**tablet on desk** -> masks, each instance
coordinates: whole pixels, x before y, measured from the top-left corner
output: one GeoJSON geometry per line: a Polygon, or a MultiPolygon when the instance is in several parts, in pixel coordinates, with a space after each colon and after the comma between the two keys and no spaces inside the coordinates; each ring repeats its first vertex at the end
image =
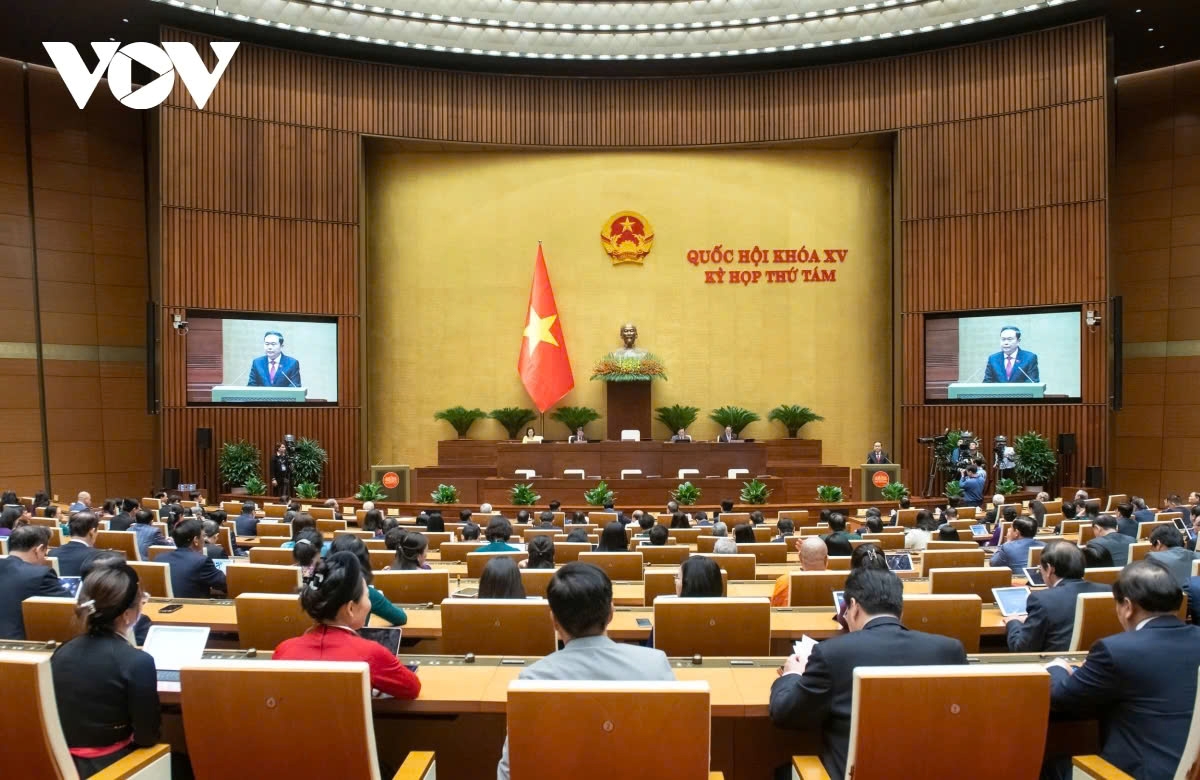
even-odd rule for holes
{"type": "Polygon", "coordinates": [[[1022,570],[1025,575],[1028,585],[1039,587],[1045,587],[1045,582],[1040,567],[1026,567],[1022,570]]]}
{"type": "Polygon", "coordinates": [[[225,573],[227,568],[231,561],[227,559],[212,559],[213,564],[220,572],[225,573]]]}
{"type": "Polygon", "coordinates": [[[990,535],[985,524],[974,524],[969,527],[974,536],[986,536],[990,535]]]}
{"type": "Polygon", "coordinates": [[[59,581],[72,597],[77,597],[79,588],[82,581],[81,577],[64,576],[59,578],[59,581]]]}
{"type": "Polygon", "coordinates": [[[993,588],[992,591],[997,605],[1002,615],[1006,617],[1026,613],[1026,604],[1029,593],[1029,588],[1022,586],[1017,587],[993,588]]]}
{"type": "Polygon", "coordinates": [[[897,552],[893,553],[885,553],[885,560],[890,571],[913,571],[913,564],[911,554],[907,552],[897,552]]]}
{"type": "Polygon", "coordinates": [[[478,587],[466,587],[458,590],[451,594],[451,597],[456,598],[477,598],[479,591],[478,587]]]}
{"type": "Polygon", "coordinates": [[[832,596],[836,614],[841,614],[844,602],[844,590],[837,590],[832,592],[832,596]]]}

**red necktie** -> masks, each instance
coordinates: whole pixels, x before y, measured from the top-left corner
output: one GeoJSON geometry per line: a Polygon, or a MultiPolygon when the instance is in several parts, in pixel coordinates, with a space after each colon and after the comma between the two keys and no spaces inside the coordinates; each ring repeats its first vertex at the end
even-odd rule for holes
{"type": "Polygon", "coordinates": [[[1012,374],[1013,366],[1013,362],[1014,358],[1011,355],[1006,358],[1006,378],[1011,378],[1012,374]]]}
{"type": "Polygon", "coordinates": [[[269,368],[269,379],[272,384],[276,373],[276,361],[270,361],[269,368]]]}

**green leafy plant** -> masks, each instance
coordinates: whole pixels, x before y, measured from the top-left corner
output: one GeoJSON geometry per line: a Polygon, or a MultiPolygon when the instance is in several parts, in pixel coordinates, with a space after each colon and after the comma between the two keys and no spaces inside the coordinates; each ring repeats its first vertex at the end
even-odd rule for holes
{"type": "Polygon", "coordinates": [[[431,500],[436,504],[451,504],[458,503],[459,497],[459,491],[454,485],[439,484],[431,494],[431,500]]]}
{"type": "Polygon", "coordinates": [[[371,483],[360,484],[354,498],[360,501],[380,501],[386,499],[387,495],[383,491],[383,487],[381,483],[377,482],[369,482],[371,483]]]}
{"type": "Polygon", "coordinates": [[[525,484],[517,483],[511,488],[511,504],[519,506],[530,506],[536,504],[542,497],[534,491],[532,483],[525,484]]]}
{"type": "Polygon", "coordinates": [[[1008,478],[998,479],[995,485],[995,491],[1000,494],[1006,497],[1016,493],[1018,489],[1018,484],[1013,480],[1008,478]]]}
{"type": "Polygon", "coordinates": [[[947,476],[955,476],[957,473],[952,455],[955,448],[957,448],[962,438],[962,431],[956,429],[947,432],[945,441],[939,444],[935,445],[935,455],[939,458],[942,465],[942,471],[947,476]]]}
{"type": "Polygon", "coordinates": [[[1016,465],[1015,474],[1018,481],[1025,486],[1045,486],[1054,478],[1057,468],[1057,458],[1047,438],[1033,431],[1015,437],[1013,446],[1016,465]]]}
{"type": "Polygon", "coordinates": [[[469,430],[477,420],[486,418],[487,414],[478,408],[466,409],[463,405],[437,411],[434,415],[434,420],[443,420],[451,424],[459,438],[465,438],[469,430]]]}
{"type": "Polygon", "coordinates": [[[701,489],[693,484],[689,481],[685,481],[678,486],[675,490],[670,493],[672,499],[681,505],[695,505],[701,495],[701,489]]]}
{"type": "Polygon", "coordinates": [[[583,406],[564,406],[556,409],[551,415],[551,419],[561,423],[573,434],[580,428],[600,419],[601,415],[594,408],[583,406]]]}
{"type": "Polygon", "coordinates": [[[300,438],[296,441],[292,459],[292,466],[295,480],[299,483],[306,482],[319,485],[321,480],[322,472],[328,461],[328,456],[326,451],[317,440],[308,438],[300,438]]]}
{"type": "Polygon", "coordinates": [[[317,484],[312,482],[301,482],[296,485],[296,497],[304,499],[315,499],[319,497],[319,488],[317,484]]]}
{"type": "Polygon", "coordinates": [[[909,493],[905,485],[899,482],[891,482],[880,490],[881,495],[888,500],[897,501],[909,493]]]}
{"type": "Polygon", "coordinates": [[[836,503],[843,501],[843,492],[842,488],[837,486],[819,485],[817,488],[817,495],[818,501],[826,503],[836,503]]]}
{"type": "Polygon", "coordinates": [[[958,480],[951,480],[946,483],[944,491],[945,496],[950,499],[961,499],[963,492],[961,484],[958,480]]]}
{"type": "Polygon", "coordinates": [[[656,414],[655,419],[664,425],[672,435],[681,429],[687,429],[694,423],[700,411],[700,407],[677,405],[660,407],[655,409],[656,414]]]}
{"type": "Polygon", "coordinates": [[[260,476],[261,460],[261,452],[256,446],[243,439],[223,443],[218,458],[218,467],[221,480],[224,484],[231,486],[244,486],[249,479],[260,476]]]}
{"type": "Polygon", "coordinates": [[[505,429],[508,439],[512,440],[522,438],[521,429],[529,423],[535,420],[537,416],[532,409],[517,407],[505,407],[491,410],[487,416],[499,422],[505,429]]]}
{"type": "Polygon", "coordinates": [[[717,423],[721,428],[730,427],[735,434],[740,434],[742,430],[750,424],[761,419],[757,413],[741,407],[733,406],[724,406],[713,410],[708,417],[713,421],[717,423]]]}
{"type": "Polygon", "coordinates": [[[780,405],[771,410],[768,417],[768,421],[776,421],[782,423],[787,429],[789,438],[796,438],[801,428],[810,422],[821,421],[825,419],[809,408],[797,405],[780,405]]]}
{"type": "Polygon", "coordinates": [[[264,481],[257,476],[253,476],[245,482],[244,489],[248,495],[257,496],[267,495],[267,487],[264,481]]]}
{"type": "Polygon", "coordinates": [[[743,484],[743,487],[740,493],[740,502],[744,504],[765,504],[772,491],[768,489],[767,485],[758,479],[755,479],[743,484]]]}
{"type": "Polygon", "coordinates": [[[601,480],[595,487],[584,492],[584,496],[585,502],[591,506],[602,506],[614,500],[615,493],[609,489],[605,481],[601,480]]]}

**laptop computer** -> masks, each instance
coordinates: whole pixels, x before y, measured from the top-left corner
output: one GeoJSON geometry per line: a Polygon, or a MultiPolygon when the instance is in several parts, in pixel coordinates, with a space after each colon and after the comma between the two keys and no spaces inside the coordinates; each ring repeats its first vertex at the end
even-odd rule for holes
{"type": "Polygon", "coordinates": [[[181,667],[201,660],[210,631],[209,627],[174,626],[152,625],[149,630],[143,649],[153,657],[155,663],[157,679],[160,683],[179,683],[181,667]]]}
{"type": "Polygon", "coordinates": [[[1006,617],[1025,613],[1027,599],[1030,592],[1029,587],[1018,586],[1018,587],[992,588],[996,604],[1002,615],[1006,617]]]}

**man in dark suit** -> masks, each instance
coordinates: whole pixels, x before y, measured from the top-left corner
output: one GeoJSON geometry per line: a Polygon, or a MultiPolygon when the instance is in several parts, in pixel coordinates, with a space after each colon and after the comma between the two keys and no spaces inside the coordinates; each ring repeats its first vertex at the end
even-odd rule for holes
{"type": "Polygon", "coordinates": [[[138,510],[139,505],[138,501],[132,498],[124,498],[121,502],[121,511],[112,518],[109,522],[109,530],[120,531],[126,531],[130,529],[134,522],[133,513],[138,510]]]}
{"type": "Polygon", "coordinates": [[[1125,533],[1136,538],[1137,534],[1137,524],[1144,522],[1153,522],[1155,513],[1153,509],[1149,508],[1144,499],[1140,497],[1135,496],[1131,499],[1132,507],[1132,533],[1122,529],[1122,533],[1125,533]]]}
{"type": "MultiPolygon", "coordinates": [[[[1128,561],[1129,551],[1129,545],[1134,543],[1135,539],[1122,533],[1119,529],[1119,521],[1110,515],[1100,515],[1093,522],[1094,538],[1088,542],[1088,547],[1097,548],[1102,548],[1108,551],[1112,558],[1113,566],[1124,567],[1128,561]]],[[[1127,503],[1120,506],[1130,508],[1127,503]]]]}
{"type": "Polygon", "coordinates": [[[1028,597],[1026,614],[1005,618],[1008,649],[1012,652],[1047,652],[1066,651],[1069,647],[1074,624],[1077,597],[1080,593],[1109,592],[1108,586],[1083,580],[1085,558],[1079,547],[1072,542],[1058,541],[1047,544],[1042,552],[1040,567],[1047,588],[1033,590],[1028,597]]]}
{"type": "Polygon", "coordinates": [[[284,339],[281,333],[274,331],[264,334],[264,355],[253,360],[249,375],[248,386],[293,387],[301,387],[300,368],[298,360],[282,353],[284,339]]]}
{"type": "Polygon", "coordinates": [[[869,453],[865,462],[869,464],[890,464],[891,462],[887,454],[882,449],[881,442],[876,441],[873,446],[873,450],[869,453]]]}
{"type": "Polygon", "coordinates": [[[1147,554],[1147,559],[1156,561],[1164,565],[1174,576],[1177,584],[1182,588],[1187,585],[1192,575],[1193,563],[1198,554],[1184,547],[1181,532],[1173,525],[1162,525],[1154,528],[1149,537],[1150,550],[1147,554]]]}
{"type": "Polygon", "coordinates": [[[720,433],[717,439],[717,443],[729,443],[738,440],[738,434],[734,433],[731,426],[726,426],[721,434],[720,433]]]}
{"type": "MultiPolygon", "coordinates": [[[[1169,778],[1174,776],[1187,740],[1196,693],[1196,671],[1200,664],[1200,627],[1187,625],[1175,616],[1184,595],[1170,571],[1151,560],[1129,563],[1112,586],[1117,616],[1125,632],[1096,641],[1082,665],[1073,670],[1059,659],[1046,667],[1051,676],[1051,710],[1057,712],[1100,717],[1102,741],[1100,756],[1134,778],[1169,778]]],[[[1069,773],[1069,759],[1064,762],[1069,773]]]]}
{"type": "Polygon", "coordinates": [[[80,570],[84,562],[95,554],[94,544],[98,531],[98,517],[92,512],[85,511],[74,513],[68,522],[69,537],[62,546],[50,550],[49,556],[58,559],[59,571],[60,576],[80,576],[80,570]]]}
{"type": "Polygon", "coordinates": [[[52,567],[45,564],[50,536],[49,528],[27,525],[15,529],[8,539],[8,557],[0,560],[0,640],[24,640],[26,636],[21,603],[27,598],[34,596],[44,596],[70,598],[71,594],[63,587],[52,567]]]}
{"type": "Polygon", "coordinates": [[[963,645],[956,639],[907,630],[899,623],[903,602],[903,587],[896,575],[887,570],[859,569],[851,572],[843,589],[846,606],[844,616],[850,632],[817,644],[806,658],[796,654],[788,659],[771,689],[769,711],[775,726],[802,730],[822,726],[824,743],[821,760],[831,778],[845,777],[851,718],[854,671],[856,667],[950,664],[959,665],[968,663],[963,645]]]}
{"type": "Polygon", "coordinates": [[[174,529],[173,536],[177,549],[159,556],[156,561],[169,564],[174,597],[209,599],[215,594],[224,594],[227,588],[225,576],[204,553],[202,524],[200,520],[192,518],[178,523],[174,529]]]}
{"type": "Polygon", "coordinates": [[[1019,328],[1010,325],[1002,327],[1000,334],[1001,351],[989,356],[983,379],[984,383],[1036,383],[1040,381],[1036,354],[1020,349],[1021,332],[1019,328]]]}
{"type": "Polygon", "coordinates": [[[260,521],[255,514],[256,506],[253,501],[245,501],[242,506],[242,512],[235,520],[235,528],[237,536],[250,537],[257,536],[257,528],[260,521]]]}

